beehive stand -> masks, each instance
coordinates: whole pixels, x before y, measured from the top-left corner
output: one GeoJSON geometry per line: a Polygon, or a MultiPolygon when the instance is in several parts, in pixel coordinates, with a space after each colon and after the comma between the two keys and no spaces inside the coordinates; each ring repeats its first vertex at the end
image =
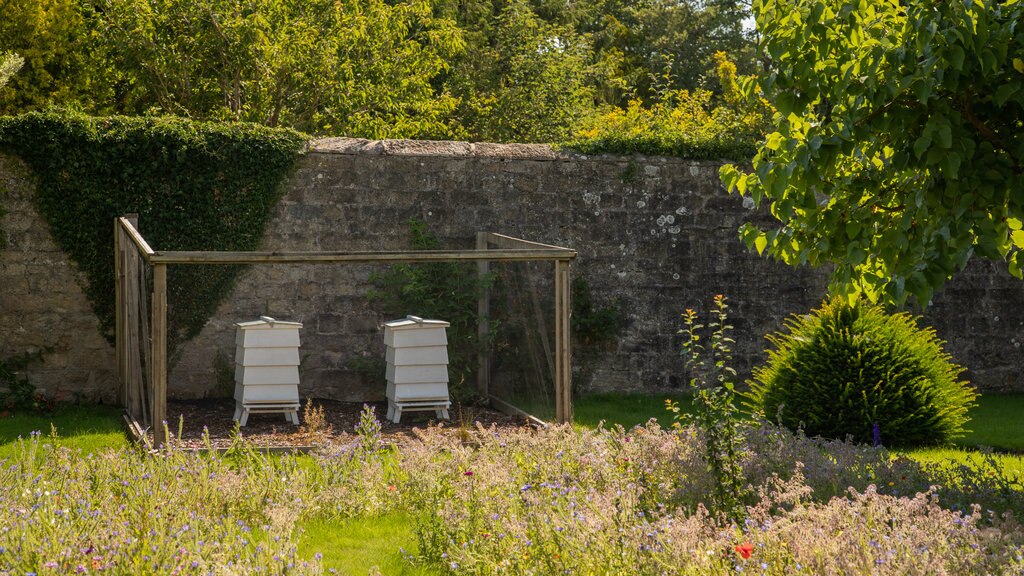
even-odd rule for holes
{"type": "Polygon", "coordinates": [[[437,320],[426,320],[413,316],[385,323],[385,335],[387,370],[386,374],[388,407],[387,418],[399,424],[403,411],[425,411],[434,410],[438,418],[448,419],[450,404],[448,389],[448,362],[446,329],[450,323],[437,320]]]}
{"type": "Polygon", "coordinates": [[[241,426],[245,426],[250,413],[284,413],[286,419],[292,424],[299,425],[298,410],[300,405],[298,392],[299,376],[299,330],[303,324],[294,322],[281,322],[268,317],[262,317],[256,321],[237,323],[236,340],[235,398],[237,403],[234,418],[241,426]]]}

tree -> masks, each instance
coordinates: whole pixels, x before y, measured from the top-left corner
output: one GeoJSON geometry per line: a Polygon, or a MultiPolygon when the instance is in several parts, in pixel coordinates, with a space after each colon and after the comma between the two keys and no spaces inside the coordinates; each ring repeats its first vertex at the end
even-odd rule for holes
{"type": "Polygon", "coordinates": [[[456,102],[448,93],[435,91],[431,82],[463,48],[460,32],[451,20],[434,18],[428,1],[389,2],[378,0],[93,0],[93,28],[103,41],[105,54],[118,74],[113,80],[119,110],[128,113],[164,112],[200,119],[228,119],[287,126],[317,134],[340,134],[373,138],[436,137],[448,135],[447,119],[456,102]]]}
{"type": "Polygon", "coordinates": [[[774,129],[761,144],[749,174],[729,165],[720,172],[726,187],[767,206],[781,225],[767,230],[746,224],[740,234],[750,247],[789,264],[834,264],[830,290],[851,297],[856,295],[901,304],[912,294],[921,306],[975,254],[1008,263],[1009,271],[1020,278],[1024,267],[1024,35],[1024,3],[1017,0],[930,1],[864,0],[755,0],[754,10],[768,72],[746,87],[749,96],[761,92],[775,105],[774,129]]]}
{"type": "Polygon", "coordinates": [[[12,53],[0,53],[0,89],[4,86],[15,73],[20,69],[24,62],[23,58],[16,54],[12,53]]]}
{"type": "Polygon", "coordinates": [[[10,78],[6,86],[0,87],[0,115],[18,113],[43,108],[49,105],[85,105],[108,98],[102,85],[96,85],[94,78],[103,74],[99,66],[91,57],[93,38],[79,9],[81,0],[0,0],[0,46],[17,54],[24,59],[24,64],[18,74],[10,78]]]}
{"type": "Polygon", "coordinates": [[[459,137],[485,141],[552,142],[568,137],[574,124],[594,111],[594,92],[588,67],[592,54],[586,40],[567,26],[551,24],[539,18],[523,0],[512,0],[495,15],[484,14],[467,33],[469,39],[466,52],[452,67],[452,71],[445,81],[446,87],[460,100],[453,114],[459,137]]]}

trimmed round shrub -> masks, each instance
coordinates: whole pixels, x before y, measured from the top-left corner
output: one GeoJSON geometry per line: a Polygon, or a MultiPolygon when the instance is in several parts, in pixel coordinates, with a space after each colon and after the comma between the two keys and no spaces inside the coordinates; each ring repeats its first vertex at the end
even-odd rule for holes
{"type": "Polygon", "coordinates": [[[931,328],[919,328],[915,317],[907,313],[887,314],[881,307],[862,302],[851,304],[842,299],[834,299],[808,315],[790,317],[785,323],[783,331],[766,337],[773,346],[766,364],[754,371],[749,397],[752,408],[792,429],[801,427],[807,435],[843,440],[849,437],[860,443],[881,443],[888,446],[915,446],[947,443],[963,435],[969,407],[973,405],[977,395],[973,388],[958,378],[963,370],[942,349],[943,343],[931,328]]]}

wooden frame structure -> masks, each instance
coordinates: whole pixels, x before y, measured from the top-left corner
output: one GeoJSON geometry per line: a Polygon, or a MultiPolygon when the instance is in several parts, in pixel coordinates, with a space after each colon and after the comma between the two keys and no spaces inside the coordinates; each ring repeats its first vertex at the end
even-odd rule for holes
{"type": "MultiPolygon", "coordinates": [[[[555,320],[554,373],[556,420],[561,423],[572,421],[571,325],[570,265],[577,255],[576,250],[533,242],[493,233],[478,232],[476,250],[383,251],[379,252],[177,251],[157,251],[152,249],[129,216],[114,219],[115,245],[116,351],[118,397],[126,409],[130,423],[136,433],[141,433],[145,426],[152,426],[156,445],[166,442],[167,357],[167,266],[171,264],[381,264],[476,261],[481,275],[487,275],[490,262],[550,261],[554,263],[555,320]],[[151,267],[151,274],[145,274],[146,266],[151,267]],[[147,304],[147,289],[151,295],[147,304]]],[[[490,358],[481,353],[478,380],[478,391],[497,408],[527,417],[533,416],[493,396],[489,389],[490,358]]],[[[480,334],[487,334],[490,298],[486,291],[479,299],[480,334]]]]}

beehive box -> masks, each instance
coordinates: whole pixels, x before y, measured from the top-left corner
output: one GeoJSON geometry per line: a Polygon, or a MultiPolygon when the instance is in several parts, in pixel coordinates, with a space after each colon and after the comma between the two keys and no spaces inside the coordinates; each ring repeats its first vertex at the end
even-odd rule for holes
{"type": "Polygon", "coordinates": [[[249,414],[259,412],[284,413],[287,420],[298,425],[299,394],[299,331],[302,327],[302,323],[278,321],[265,316],[255,321],[236,323],[236,342],[235,392],[236,408],[234,419],[242,426],[246,425],[249,414]]]}
{"type": "Polygon", "coordinates": [[[450,323],[438,320],[426,320],[413,316],[384,323],[384,335],[387,365],[386,371],[388,408],[387,418],[399,423],[403,411],[424,410],[433,410],[439,418],[447,418],[450,405],[448,386],[448,361],[446,329],[450,323]]]}

